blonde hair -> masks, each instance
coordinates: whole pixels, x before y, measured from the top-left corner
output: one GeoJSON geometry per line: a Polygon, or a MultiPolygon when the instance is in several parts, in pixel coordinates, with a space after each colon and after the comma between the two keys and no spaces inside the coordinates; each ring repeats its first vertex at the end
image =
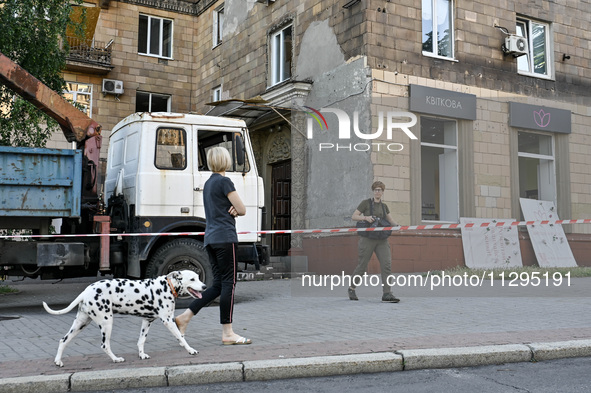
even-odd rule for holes
{"type": "Polygon", "coordinates": [[[227,149],[223,147],[217,146],[210,149],[207,153],[207,163],[210,170],[217,173],[226,171],[230,169],[232,165],[232,159],[227,149]]]}

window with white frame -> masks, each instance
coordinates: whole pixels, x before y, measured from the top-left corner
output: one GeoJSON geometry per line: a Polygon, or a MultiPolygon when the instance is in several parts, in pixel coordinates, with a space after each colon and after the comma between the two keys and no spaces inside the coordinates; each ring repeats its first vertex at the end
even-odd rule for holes
{"type": "Polygon", "coordinates": [[[271,85],[274,85],[289,79],[291,76],[292,54],[292,45],[293,29],[292,25],[289,25],[276,32],[271,35],[270,45],[271,45],[270,55],[271,73],[271,85]]]}
{"type": "Polygon", "coordinates": [[[73,103],[82,111],[90,117],[92,113],[92,85],[73,82],[67,82],[67,89],[64,93],[64,97],[68,100],[73,103]]]}
{"type": "Polygon", "coordinates": [[[220,85],[212,89],[212,96],[213,102],[217,102],[222,100],[222,86],[220,85]]]}
{"type": "Polygon", "coordinates": [[[459,218],[458,156],[457,131],[457,121],[425,117],[421,117],[421,167],[422,221],[433,221],[458,222],[459,218]]]}
{"type": "Polygon", "coordinates": [[[213,15],[213,47],[220,45],[222,43],[222,39],[224,22],[224,4],[214,10],[213,15]]]}
{"type": "Polygon", "coordinates": [[[454,58],[454,40],[453,17],[453,0],[422,0],[422,48],[423,54],[447,58],[454,58]]]}
{"type": "Polygon", "coordinates": [[[522,18],[518,18],[516,24],[516,35],[527,38],[528,46],[528,54],[517,58],[518,72],[523,74],[527,74],[535,76],[551,77],[552,54],[550,40],[550,28],[549,24],[522,18]]]}
{"type": "Polygon", "coordinates": [[[554,140],[552,134],[541,134],[537,133],[520,131],[518,134],[518,155],[519,177],[519,194],[521,198],[525,198],[556,202],[556,181],[554,151],[554,140]]]}
{"type": "Polygon", "coordinates": [[[138,91],[136,94],[136,112],[171,112],[171,96],[169,95],[159,94],[146,92],[142,92],[138,91]]]}
{"type": "Polygon", "coordinates": [[[173,21],[168,19],[159,18],[146,15],[140,15],[139,18],[138,45],[138,52],[141,54],[150,55],[165,58],[172,58],[173,21]]]}

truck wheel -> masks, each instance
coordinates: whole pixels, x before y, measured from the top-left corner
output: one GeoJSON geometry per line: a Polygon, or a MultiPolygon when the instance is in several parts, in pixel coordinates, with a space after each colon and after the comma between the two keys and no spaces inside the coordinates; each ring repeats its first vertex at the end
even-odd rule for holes
{"type": "Polygon", "coordinates": [[[190,270],[196,272],[199,276],[202,282],[209,287],[213,284],[213,274],[208,255],[202,242],[194,239],[186,238],[181,239],[176,239],[168,242],[158,249],[148,263],[146,269],[146,278],[153,278],[167,274],[173,271],[184,270],[190,270]]]}

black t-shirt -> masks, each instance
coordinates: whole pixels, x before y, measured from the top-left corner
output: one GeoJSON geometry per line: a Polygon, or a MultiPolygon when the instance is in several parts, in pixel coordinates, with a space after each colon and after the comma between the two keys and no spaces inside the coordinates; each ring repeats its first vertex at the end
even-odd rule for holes
{"type": "Polygon", "coordinates": [[[235,219],[228,211],[232,205],[227,196],[230,192],[235,191],[235,187],[232,181],[228,178],[215,172],[205,183],[203,193],[204,207],[206,218],[206,227],[204,241],[205,245],[211,244],[230,243],[237,243],[238,239],[235,226],[235,219]]]}

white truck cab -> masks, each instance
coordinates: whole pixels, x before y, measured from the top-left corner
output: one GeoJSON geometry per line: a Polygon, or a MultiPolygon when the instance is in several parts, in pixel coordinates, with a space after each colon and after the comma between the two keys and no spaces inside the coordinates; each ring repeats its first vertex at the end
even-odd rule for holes
{"type": "MultiPolygon", "coordinates": [[[[231,179],[247,210],[246,216],[236,218],[237,232],[248,232],[239,235],[239,261],[256,263],[264,262],[268,256],[267,250],[259,244],[264,193],[262,178],[258,175],[246,124],[241,120],[200,115],[157,112],[153,113],[136,113],[125,118],[114,127],[110,137],[105,184],[105,203],[112,218],[111,227],[122,233],[158,233],[199,232],[205,230],[205,218],[203,200],[203,186],[212,173],[207,166],[206,153],[213,146],[222,146],[228,149],[233,159],[233,167],[225,173],[231,179]]],[[[133,277],[156,276],[178,269],[189,268],[204,276],[206,284],[211,276],[211,268],[202,244],[202,236],[127,236],[127,249],[115,249],[111,251],[111,263],[120,259],[122,266],[127,266],[125,274],[133,277]]]]}

